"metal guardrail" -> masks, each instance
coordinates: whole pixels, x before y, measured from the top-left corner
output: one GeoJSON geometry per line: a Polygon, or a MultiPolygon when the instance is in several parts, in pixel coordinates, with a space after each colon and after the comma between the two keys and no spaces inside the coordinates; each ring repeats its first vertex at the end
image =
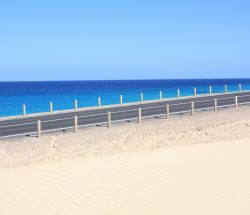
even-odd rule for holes
{"type": "Polygon", "coordinates": [[[169,104],[157,106],[136,108],[135,109],[116,111],[98,114],[95,114],[83,116],[77,116],[77,112],[73,117],[69,117],[60,119],[44,120],[45,121],[37,120],[37,121],[20,124],[15,124],[11,125],[1,126],[0,129],[5,128],[29,126],[33,125],[32,126],[32,131],[28,132],[21,132],[17,134],[11,135],[1,136],[0,138],[17,137],[15,136],[34,135],[39,137],[45,132],[64,130],[73,128],[74,132],[78,132],[78,128],[89,127],[95,125],[106,125],[111,128],[112,123],[126,121],[137,120],[140,124],[142,121],[142,119],[163,116],[167,119],[172,115],[187,113],[194,115],[196,111],[210,110],[212,109],[216,112],[220,108],[224,108],[234,106],[236,108],[240,105],[250,104],[250,95],[245,95],[243,96],[235,96],[223,98],[217,98],[198,101],[185,102],[176,104],[169,104]],[[70,125],[66,125],[58,126],[58,128],[42,129],[44,124],[56,122],[61,121],[67,121],[71,121],[70,125]],[[85,124],[80,122],[83,119],[90,118],[92,117],[101,117],[105,120],[100,120],[100,122],[90,123],[85,124]],[[127,113],[127,115],[120,119],[112,119],[116,114],[127,113]],[[178,110],[174,111],[172,107],[179,107],[184,107],[179,112],[178,110]],[[225,104],[217,104],[227,100],[230,101],[225,104]],[[200,104],[204,104],[204,107],[196,107],[200,104]],[[239,99],[243,99],[242,98],[246,100],[243,102],[239,102],[239,99]],[[156,111],[157,113],[153,112],[156,111]]]}
{"type": "MultiPolygon", "coordinates": [[[[140,95],[140,101],[138,101],[127,103],[123,103],[123,95],[120,95],[120,100],[119,104],[106,105],[102,106],[102,98],[100,97],[97,98],[97,106],[85,107],[79,107],[78,104],[78,99],[74,100],[74,105],[73,109],[70,109],[54,110],[53,102],[51,101],[49,102],[48,111],[43,112],[31,113],[27,113],[27,109],[26,104],[22,104],[22,111],[21,115],[7,116],[2,116],[0,117],[0,121],[2,121],[10,119],[15,119],[21,117],[26,117],[41,116],[54,113],[64,113],[72,111],[87,110],[92,110],[98,108],[105,108],[109,106],[110,106],[133,105],[140,102],[148,102],[163,101],[167,99],[163,95],[163,91],[159,91],[159,97],[154,100],[144,100],[144,95],[142,92],[140,95]]],[[[223,93],[230,93],[236,92],[236,91],[232,91],[232,89],[228,91],[228,85],[225,84],[223,90],[218,91],[218,88],[215,92],[212,85],[210,85],[207,92],[205,94],[204,90],[203,93],[198,93],[198,88],[194,87],[193,90],[193,94],[187,95],[184,97],[192,97],[190,96],[199,97],[223,93]]],[[[176,92],[176,96],[169,98],[170,99],[178,99],[183,98],[181,95],[181,90],[179,87],[176,92]]],[[[234,87],[234,90],[235,90],[236,86],[238,92],[243,92],[241,83],[239,83],[237,87],[237,85],[229,85],[234,87]]],[[[221,88],[221,85],[217,85],[217,87],[220,86],[221,88]]],[[[45,106],[42,107],[45,108],[45,106]]]]}

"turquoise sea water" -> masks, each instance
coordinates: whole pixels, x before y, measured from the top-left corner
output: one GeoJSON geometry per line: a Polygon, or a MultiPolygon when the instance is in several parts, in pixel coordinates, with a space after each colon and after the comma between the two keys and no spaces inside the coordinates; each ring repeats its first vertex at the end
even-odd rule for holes
{"type": "Polygon", "coordinates": [[[250,90],[250,79],[212,79],[202,80],[150,80],[98,81],[62,81],[40,82],[0,82],[0,116],[22,115],[22,105],[26,103],[27,113],[49,112],[49,102],[53,100],[54,110],[72,109],[74,106],[74,100],[77,99],[79,107],[84,107],[97,106],[97,98],[100,97],[103,105],[114,104],[119,104],[119,97],[122,93],[124,103],[131,102],[135,102],[140,100],[140,93],[144,93],[144,99],[146,100],[159,99],[159,91],[163,91],[163,98],[172,98],[177,96],[177,90],[179,87],[182,96],[193,95],[193,87],[197,87],[197,94],[204,94],[209,92],[209,85],[213,85],[213,92],[223,92],[225,83],[228,85],[228,91],[237,91],[239,82],[242,84],[242,90],[250,90]]]}

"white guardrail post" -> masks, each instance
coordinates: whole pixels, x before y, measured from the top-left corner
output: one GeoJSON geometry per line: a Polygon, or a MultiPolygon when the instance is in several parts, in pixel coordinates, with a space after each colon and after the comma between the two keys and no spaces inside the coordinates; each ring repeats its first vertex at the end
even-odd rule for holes
{"type": "Polygon", "coordinates": [[[74,117],[74,132],[77,133],[78,129],[78,117],[76,114],[74,117]]]}
{"type": "Polygon", "coordinates": [[[237,110],[238,106],[238,96],[235,96],[235,107],[237,110]]]}
{"type": "Polygon", "coordinates": [[[24,103],[22,107],[23,116],[27,115],[26,114],[26,105],[24,103]]]}
{"type": "Polygon", "coordinates": [[[141,102],[145,101],[144,100],[144,94],[142,93],[141,92],[140,97],[141,102]]]}
{"type": "Polygon", "coordinates": [[[195,112],[194,107],[194,101],[192,101],[191,104],[191,115],[194,115],[194,110],[195,112]]]}
{"type": "Polygon", "coordinates": [[[111,125],[111,113],[112,112],[108,111],[108,126],[110,129],[111,125]]]}
{"type": "Polygon", "coordinates": [[[120,105],[123,105],[123,97],[124,96],[120,95],[120,105]]]}
{"type": "Polygon", "coordinates": [[[76,111],[78,108],[78,100],[75,100],[74,104],[75,108],[76,111]]]}
{"type": "Polygon", "coordinates": [[[39,120],[37,120],[37,137],[40,138],[41,136],[41,121],[39,120]]]}
{"type": "Polygon", "coordinates": [[[177,97],[179,100],[180,96],[180,89],[178,89],[177,92],[177,97]]]}
{"type": "Polygon", "coordinates": [[[224,93],[227,93],[227,85],[224,85],[224,93]]]}
{"type": "Polygon", "coordinates": [[[139,108],[138,111],[138,122],[140,125],[142,121],[141,116],[141,108],[139,108]]]}
{"type": "Polygon", "coordinates": [[[195,86],[194,88],[194,97],[198,96],[197,95],[197,90],[195,86]]]}
{"type": "Polygon", "coordinates": [[[101,97],[98,97],[98,108],[102,107],[101,106],[101,97]]]}
{"type": "Polygon", "coordinates": [[[214,101],[214,112],[217,112],[217,98],[215,98],[214,101]]]}
{"type": "Polygon", "coordinates": [[[53,111],[53,102],[50,102],[50,113],[54,112],[53,111]]]}
{"type": "Polygon", "coordinates": [[[242,92],[242,85],[240,83],[238,87],[239,92],[242,92]]]}
{"type": "Polygon", "coordinates": [[[209,86],[209,95],[212,95],[212,86],[209,86]]]}
{"type": "Polygon", "coordinates": [[[166,106],[166,119],[169,119],[170,118],[169,105],[168,103],[166,106]]]}
{"type": "Polygon", "coordinates": [[[162,100],[163,96],[162,91],[160,91],[159,94],[159,99],[162,100]]]}

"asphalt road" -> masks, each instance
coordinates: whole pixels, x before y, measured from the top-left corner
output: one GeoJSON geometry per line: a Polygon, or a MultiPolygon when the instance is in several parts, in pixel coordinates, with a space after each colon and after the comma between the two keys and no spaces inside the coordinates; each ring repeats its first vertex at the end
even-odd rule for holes
{"type": "Polygon", "coordinates": [[[62,131],[68,128],[72,128],[74,125],[74,115],[78,116],[78,126],[89,125],[98,125],[102,124],[107,125],[108,115],[109,110],[111,114],[112,121],[127,120],[136,119],[138,116],[138,109],[141,108],[142,112],[142,117],[147,117],[160,115],[166,113],[166,105],[169,104],[170,110],[170,114],[187,111],[187,112],[191,112],[191,102],[194,101],[194,106],[197,111],[199,109],[214,108],[214,99],[217,98],[217,106],[235,105],[235,96],[238,96],[238,103],[242,104],[250,101],[250,92],[239,92],[237,93],[231,93],[193,97],[183,97],[179,99],[175,99],[169,100],[165,99],[152,102],[147,102],[132,104],[125,104],[121,106],[96,108],[89,110],[81,110],[56,113],[47,114],[40,116],[28,116],[5,120],[0,120],[0,138],[18,135],[36,134],[37,128],[37,120],[41,120],[42,131],[56,130],[60,130],[62,131]]]}

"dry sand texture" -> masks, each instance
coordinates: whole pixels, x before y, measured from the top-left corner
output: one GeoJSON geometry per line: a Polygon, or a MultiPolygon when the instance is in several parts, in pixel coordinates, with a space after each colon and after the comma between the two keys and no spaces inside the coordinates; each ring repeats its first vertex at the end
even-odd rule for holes
{"type": "Polygon", "coordinates": [[[81,131],[77,134],[70,133],[45,135],[41,139],[33,138],[14,139],[0,142],[0,156],[1,160],[0,179],[0,215],[80,215],[84,214],[99,215],[116,215],[120,214],[131,215],[150,215],[154,214],[161,215],[169,214],[174,215],[188,214],[193,215],[250,215],[250,109],[244,106],[238,110],[226,110],[215,113],[197,113],[194,117],[188,116],[179,116],[168,120],[158,119],[144,121],[142,125],[134,123],[121,124],[110,128],[94,128],[81,131]],[[178,145],[182,147],[172,147],[178,145]]]}
{"type": "Polygon", "coordinates": [[[167,214],[176,215],[237,215],[250,215],[250,139],[234,141],[220,142],[209,144],[188,145],[180,147],[174,147],[167,149],[150,150],[142,152],[127,153],[82,159],[78,159],[17,168],[0,170],[0,215],[79,215],[85,214],[98,215],[116,215],[120,214],[129,215],[163,215],[167,214]]]}
{"type": "Polygon", "coordinates": [[[152,119],[144,120],[141,126],[136,123],[124,123],[115,125],[111,128],[101,127],[92,128],[84,130],[80,130],[77,134],[70,132],[63,134],[45,134],[40,140],[34,137],[8,140],[0,140],[0,168],[21,166],[54,161],[79,158],[84,157],[97,156],[122,152],[137,151],[160,148],[164,148],[172,146],[187,144],[193,144],[213,142],[224,140],[240,139],[250,137],[250,107],[242,107],[237,110],[232,109],[222,110],[216,113],[210,112],[205,112],[197,113],[193,116],[186,115],[180,116],[176,116],[167,120],[165,119],[152,119]]]}

